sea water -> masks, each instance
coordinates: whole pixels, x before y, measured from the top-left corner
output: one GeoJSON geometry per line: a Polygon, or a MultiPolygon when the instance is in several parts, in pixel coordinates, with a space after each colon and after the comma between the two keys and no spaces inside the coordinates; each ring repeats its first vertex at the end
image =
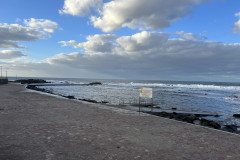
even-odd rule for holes
{"type": "Polygon", "coordinates": [[[108,102],[109,105],[113,105],[120,108],[124,103],[129,105],[128,109],[134,109],[134,104],[138,103],[139,97],[139,87],[148,87],[153,89],[153,101],[155,109],[159,108],[164,109],[168,109],[175,108],[180,111],[191,112],[201,112],[221,115],[218,117],[207,117],[216,121],[217,121],[223,125],[226,124],[232,124],[240,126],[240,119],[233,117],[233,114],[240,114],[240,83],[214,82],[198,82],[176,81],[152,81],[144,80],[146,81],[136,80],[112,80],[90,79],[59,79],[47,78],[48,81],[54,83],[77,84],[86,84],[92,82],[101,82],[102,85],[85,86],[81,85],[67,86],[44,86],[40,87],[50,90],[54,93],[68,96],[69,95],[73,96],[78,99],[85,99],[94,100],[98,102],[108,102]]]}

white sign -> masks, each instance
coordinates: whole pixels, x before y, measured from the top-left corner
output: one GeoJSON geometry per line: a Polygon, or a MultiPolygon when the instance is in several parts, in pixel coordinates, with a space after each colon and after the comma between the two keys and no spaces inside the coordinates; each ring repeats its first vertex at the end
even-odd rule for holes
{"type": "Polygon", "coordinates": [[[150,88],[140,87],[140,97],[151,98],[152,98],[152,88],[150,88]]]}

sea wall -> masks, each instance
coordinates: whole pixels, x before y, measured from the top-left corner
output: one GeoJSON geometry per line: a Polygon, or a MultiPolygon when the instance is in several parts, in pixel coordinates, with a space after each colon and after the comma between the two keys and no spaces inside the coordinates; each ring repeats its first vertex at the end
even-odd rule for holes
{"type": "Polygon", "coordinates": [[[1,79],[0,77],[0,84],[8,84],[8,79],[6,78],[1,79]]]}

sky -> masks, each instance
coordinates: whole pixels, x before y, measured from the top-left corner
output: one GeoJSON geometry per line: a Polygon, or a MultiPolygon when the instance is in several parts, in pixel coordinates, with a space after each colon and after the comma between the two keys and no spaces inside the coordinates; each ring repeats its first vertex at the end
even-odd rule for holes
{"type": "Polygon", "coordinates": [[[29,77],[87,78],[108,79],[125,79],[158,80],[211,81],[240,82],[240,0],[234,0],[121,0],[18,0],[0,1],[0,65],[3,69],[3,74],[7,68],[8,76],[29,77]]]}

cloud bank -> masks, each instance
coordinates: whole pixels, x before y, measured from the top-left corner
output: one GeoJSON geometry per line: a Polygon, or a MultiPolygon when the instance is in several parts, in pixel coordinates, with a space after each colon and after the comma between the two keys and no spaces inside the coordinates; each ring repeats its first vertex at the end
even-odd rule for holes
{"type": "Polygon", "coordinates": [[[19,51],[11,50],[3,50],[1,51],[0,52],[0,60],[6,59],[10,59],[23,57],[27,56],[23,54],[19,51]]]}
{"type": "Polygon", "coordinates": [[[150,32],[144,31],[133,35],[117,37],[109,34],[103,35],[94,35],[87,38],[86,42],[79,43],[75,41],[62,41],[61,43],[67,46],[71,45],[73,47],[83,50],[83,52],[65,53],[61,53],[37,63],[25,64],[30,68],[34,65],[34,70],[38,70],[40,72],[41,68],[48,66],[58,74],[53,73],[51,76],[64,76],[64,72],[73,73],[78,73],[78,77],[84,73],[88,73],[88,77],[98,77],[100,75],[105,75],[101,78],[107,78],[111,77],[137,79],[152,79],[193,80],[228,80],[229,76],[232,80],[240,79],[240,60],[240,43],[230,44],[193,39],[188,37],[197,37],[199,36],[188,33],[180,32],[181,34],[174,38],[171,37],[174,35],[179,34],[179,32],[171,34],[170,33],[150,32]],[[91,41],[96,38],[100,40],[103,43],[95,43],[91,41]]]}

